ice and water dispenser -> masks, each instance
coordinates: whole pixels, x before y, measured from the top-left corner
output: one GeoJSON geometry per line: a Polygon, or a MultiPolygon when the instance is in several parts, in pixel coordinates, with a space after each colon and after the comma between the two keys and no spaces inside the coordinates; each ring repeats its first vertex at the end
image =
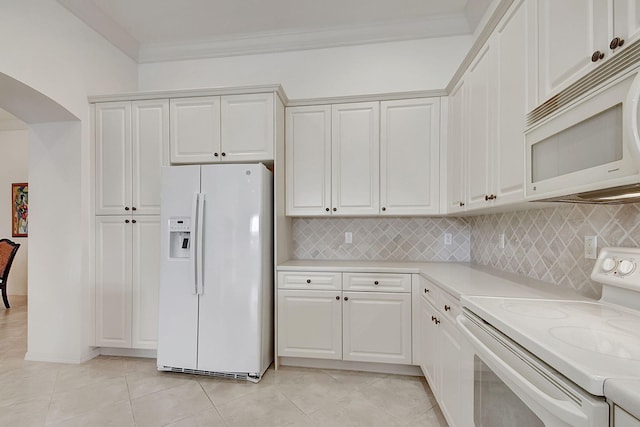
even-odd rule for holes
{"type": "Polygon", "coordinates": [[[191,238],[191,222],[190,218],[169,218],[170,248],[169,258],[189,258],[190,254],[191,238]]]}

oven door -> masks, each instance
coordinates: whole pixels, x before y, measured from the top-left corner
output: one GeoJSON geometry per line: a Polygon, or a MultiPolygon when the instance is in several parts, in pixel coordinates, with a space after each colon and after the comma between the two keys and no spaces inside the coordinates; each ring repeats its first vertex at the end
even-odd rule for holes
{"type": "Polygon", "coordinates": [[[595,397],[587,393],[467,309],[456,319],[466,339],[465,356],[473,358],[474,374],[473,383],[469,385],[473,390],[473,419],[475,427],[505,427],[509,426],[546,427],[574,426],[587,427],[597,427],[608,426],[609,418],[609,406],[603,399],[595,397]]]}

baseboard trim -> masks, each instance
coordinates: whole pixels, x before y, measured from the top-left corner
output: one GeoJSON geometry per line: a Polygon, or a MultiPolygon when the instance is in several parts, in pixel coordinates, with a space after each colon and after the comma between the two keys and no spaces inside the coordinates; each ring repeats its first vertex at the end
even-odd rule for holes
{"type": "Polygon", "coordinates": [[[145,349],[139,349],[117,348],[101,347],[98,349],[100,355],[109,356],[131,357],[150,358],[154,359],[157,358],[157,350],[145,349]]]}
{"type": "Polygon", "coordinates": [[[365,362],[356,362],[336,360],[289,357],[279,357],[279,366],[290,366],[323,369],[348,370],[399,375],[416,376],[422,376],[422,371],[418,366],[365,362]]]}
{"type": "Polygon", "coordinates": [[[92,359],[99,355],[99,349],[93,348],[77,357],[66,355],[57,355],[42,353],[26,352],[24,360],[28,361],[41,362],[59,363],[70,364],[80,364],[92,359]]]}

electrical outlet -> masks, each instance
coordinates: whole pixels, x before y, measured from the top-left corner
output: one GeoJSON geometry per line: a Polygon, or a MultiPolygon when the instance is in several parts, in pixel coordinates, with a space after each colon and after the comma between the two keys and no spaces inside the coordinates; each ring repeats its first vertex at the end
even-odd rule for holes
{"type": "Polygon", "coordinates": [[[500,249],[504,249],[505,247],[505,235],[504,233],[500,233],[498,237],[498,246],[500,249]]]}
{"type": "Polygon", "coordinates": [[[597,236],[584,236],[584,258],[589,259],[597,259],[597,236]]]}
{"type": "Polygon", "coordinates": [[[451,245],[452,243],[452,234],[450,233],[444,233],[444,244],[447,245],[451,245]]]}
{"type": "Polygon", "coordinates": [[[345,244],[352,244],[352,232],[345,232],[345,244]]]}

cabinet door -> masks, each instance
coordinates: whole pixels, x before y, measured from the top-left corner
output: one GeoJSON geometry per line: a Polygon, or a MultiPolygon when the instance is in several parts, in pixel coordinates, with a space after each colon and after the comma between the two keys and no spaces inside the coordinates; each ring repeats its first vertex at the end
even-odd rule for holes
{"type": "Polygon", "coordinates": [[[585,73],[597,66],[599,62],[593,63],[590,58],[595,51],[600,51],[609,56],[609,29],[612,18],[610,14],[612,0],[585,1],[581,0],[538,0],[538,22],[539,88],[539,100],[543,102],[585,73]]]}
{"type": "Polygon", "coordinates": [[[269,93],[255,94],[221,96],[221,155],[224,161],[243,162],[270,161],[274,160],[274,93],[269,93]]]}
{"type": "Polygon", "coordinates": [[[487,198],[490,194],[490,145],[492,140],[491,129],[492,131],[491,121],[494,117],[494,103],[495,93],[492,87],[493,80],[491,76],[492,69],[491,65],[493,51],[487,43],[470,68],[466,77],[467,93],[467,130],[468,134],[467,149],[468,178],[467,183],[467,200],[466,205],[467,209],[487,206],[487,198]]]}
{"type": "Polygon", "coordinates": [[[640,420],[637,419],[617,405],[614,405],[613,418],[613,427],[640,427],[640,420]]]}
{"type": "Polygon", "coordinates": [[[332,211],[339,215],[375,215],[379,213],[379,102],[374,102],[332,105],[332,211]]]}
{"type": "Polygon", "coordinates": [[[438,328],[433,319],[437,317],[435,308],[424,298],[421,298],[420,309],[420,317],[421,337],[420,341],[421,351],[420,357],[422,370],[434,394],[439,395],[441,386],[440,383],[440,375],[437,356],[438,356],[439,341],[438,328]]]}
{"type": "Polygon", "coordinates": [[[96,340],[96,346],[131,348],[131,335],[132,251],[132,226],[130,216],[97,216],[96,221],[96,340]]]}
{"type": "Polygon", "coordinates": [[[440,98],[426,98],[411,100],[381,102],[380,164],[380,196],[381,214],[386,215],[412,215],[435,214],[439,213],[439,172],[440,112],[440,98]]]}
{"type": "Polygon", "coordinates": [[[132,219],[136,222],[131,225],[133,237],[133,249],[132,258],[133,262],[132,273],[132,348],[153,349],[157,348],[160,259],[160,216],[139,216],[132,219]]]}
{"type": "Polygon", "coordinates": [[[614,28],[613,37],[618,37],[624,39],[624,43],[623,47],[627,46],[638,39],[640,36],[640,0],[614,0],[614,28]]]}
{"type": "Polygon", "coordinates": [[[96,105],[96,215],[122,215],[126,213],[125,209],[130,210],[132,198],[131,189],[132,170],[131,161],[131,102],[109,102],[96,105]]]}
{"type": "Polygon", "coordinates": [[[497,196],[493,204],[503,204],[522,200],[524,196],[524,145],[525,116],[529,109],[534,107],[535,101],[531,100],[529,84],[532,80],[529,75],[531,69],[528,36],[531,30],[530,26],[533,21],[528,15],[527,5],[524,0],[517,0],[495,30],[492,41],[497,59],[493,62],[497,67],[496,71],[491,73],[496,84],[495,101],[497,107],[495,117],[496,131],[491,154],[493,178],[492,192],[497,196]]]}
{"type": "Polygon", "coordinates": [[[170,99],[170,127],[171,163],[206,163],[219,162],[221,158],[220,145],[220,97],[202,97],[170,99]]]}
{"type": "Polygon", "coordinates": [[[151,101],[138,101],[132,103],[132,208],[135,214],[160,214],[160,198],[161,166],[169,164],[168,156],[169,138],[169,100],[155,100],[151,101]]]}
{"type": "Polygon", "coordinates": [[[441,322],[438,326],[440,335],[439,344],[439,364],[441,367],[440,398],[440,407],[446,418],[453,426],[463,426],[470,425],[461,421],[463,414],[460,403],[464,401],[461,398],[461,368],[460,357],[461,351],[460,338],[460,334],[453,322],[440,315],[441,322]]]}
{"type": "Polygon", "coordinates": [[[278,356],[307,357],[329,359],[342,359],[342,313],[341,292],[335,291],[278,290],[278,356]]]}
{"type": "Polygon", "coordinates": [[[411,295],[406,293],[345,292],[344,292],[343,293],[343,360],[405,364],[411,364],[411,295]]]}
{"type": "Polygon", "coordinates": [[[285,141],[286,169],[286,203],[287,215],[297,216],[312,215],[329,215],[331,204],[331,106],[323,106],[293,107],[286,109],[286,137],[285,141]]]}
{"type": "Polygon", "coordinates": [[[447,125],[448,123],[447,158],[447,189],[448,193],[447,202],[448,202],[447,213],[455,213],[465,210],[465,181],[467,168],[466,167],[466,137],[467,139],[465,109],[466,105],[465,88],[465,82],[463,79],[452,91],[449,95],[447,125]]]}

